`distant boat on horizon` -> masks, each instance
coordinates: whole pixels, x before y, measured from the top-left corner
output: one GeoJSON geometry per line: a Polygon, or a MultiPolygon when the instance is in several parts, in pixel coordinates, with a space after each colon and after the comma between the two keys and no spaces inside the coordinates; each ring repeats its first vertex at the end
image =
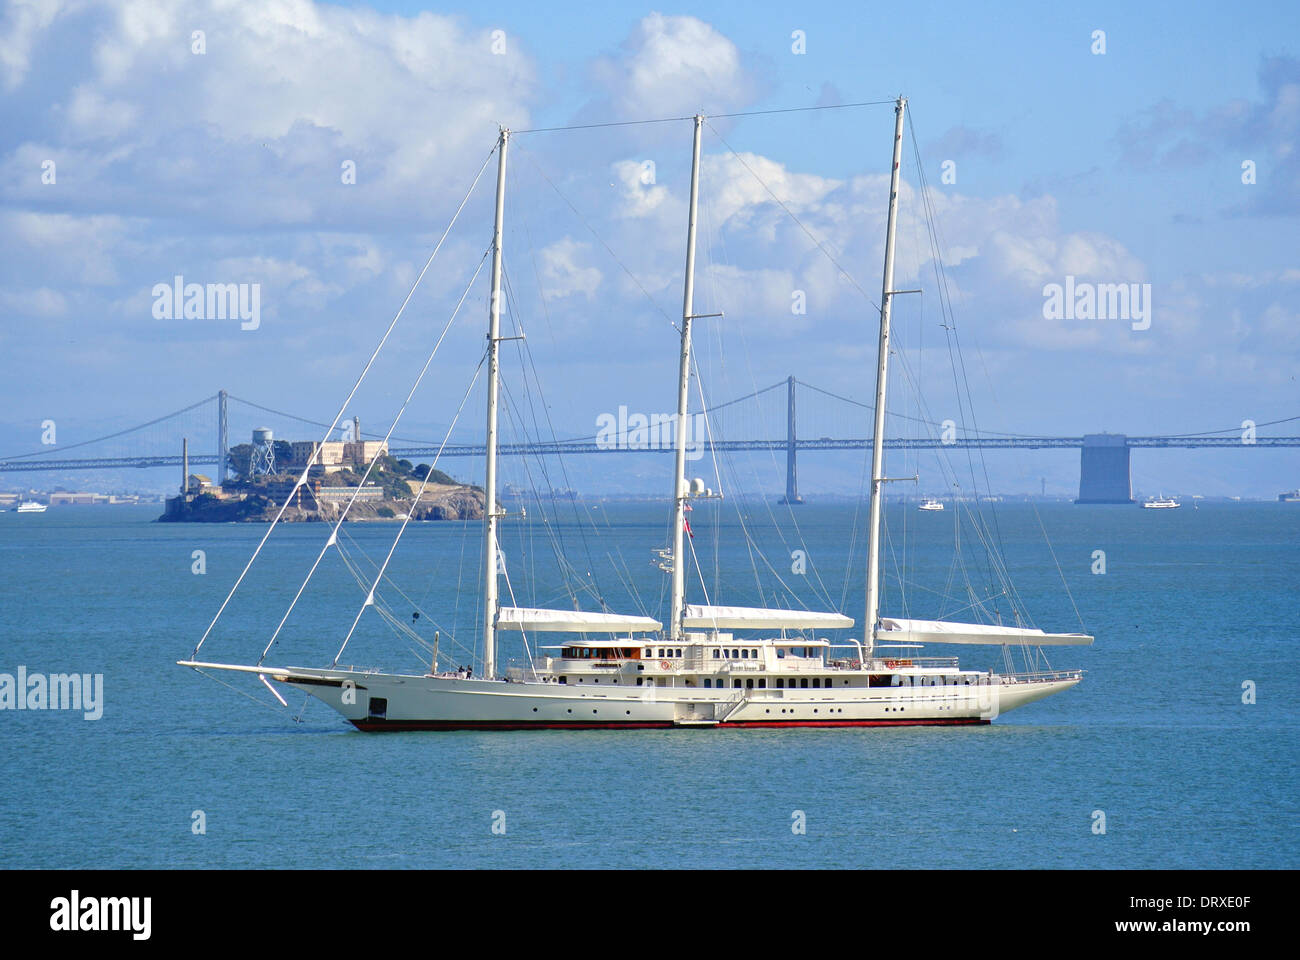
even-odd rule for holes
{"type": "Polygon", "coordinates": [[[1178,501],[1171,498],[1166,498],[1162,497],[1151,497],[1141,505],[1145,509],[1175,509],[1180,507],[1181,505],[1178,501]]]}
{"type": "Polygon", "coordinates": [[[942,502],[933,498],[925,498],[917,509],[924,511],[943,511],[945,508],[942,502]]]}
{"type": "Polygon", "coordinates": [[[47,509],[47,505],[31,501],[26,501],[19,504],[14,512],[19,513],[44,513],[47,509]]]}

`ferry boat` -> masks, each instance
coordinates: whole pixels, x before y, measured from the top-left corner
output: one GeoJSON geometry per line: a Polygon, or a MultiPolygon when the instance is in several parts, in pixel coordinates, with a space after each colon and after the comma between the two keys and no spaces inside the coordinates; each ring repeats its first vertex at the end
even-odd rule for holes
{"type": "Polygon", "coordinates": [[[944,511],[944,505],[941,501],[931,498],[925,498],[917,509],[924,511],[944,511]]]}
{"type": "Polygon", "coordinates": [[[44,513],[47,509],[47,505],[32,501],[20,502],[15,511],[17,513],[44,513]]]}
{"type": "MultiPolygon", "coordinates": [[[[894,103],[895,123],[879,323],[863,639],[829,640],[826,635],[848,631],[856,622],[845,613],[687,602],[686,571],[692,555],[685,542],[693,499],[714,497],[700,482],[685,478],[692,352],[694,268],[703,116],[695,116],[680,340],[670,546],[658,551],[661,569],[670,577],[667,622],[641,615],[504,605],[500,600],[498,530],[505,515],[498,505],[497,457],[502,235],[509,130],[502,128],[496,145],[497,183],[486,350],[487,412],[481,639],[482,669],[439,670],[436,636],[428,672],[402,674],[339,665],[361,615],[374,606],[384,567],[370,581],[369,592],[331,664],[321,668],[267,663],[279,632],[278,627],[255,664],[236,664],[199,659],[202,648],[261,549],[260,545],[183,667],[254,674],[287,706],[273,681],[321,699],[361,731],[686,728],[875,727],[987,724],[1003,713],[1073,687],[1082,680],[1082,671],[1042,669],[1041,648],[1093,643],[1085,633],[1047,633],[1031,626],[901,618],[881,615],[884,435],[891,310],[894,291],[894,249],[906,99],[894,103]],[[924,643],[1001,647],[1008,668],[1001,672],[963,668],[956,657],[921,656],[924,643]],[[521,633],[528,637],[556,635],[560,641],[522,667],[499,669],[498,644],[502,634],[521,633]],[[1009,669],[1011,649],[1025,652],[1026,672],[1009,669]]],[[[336,541],[341,514],[321,555],[336,541]]]]}
{"type": "Polygon", "coordinates": [[[1166,498],[1162,497],[1149,497],[1142,505],[1144,509],[1175,509],[1181,506],[1179,502],[1171,498],[1166,498]]]}

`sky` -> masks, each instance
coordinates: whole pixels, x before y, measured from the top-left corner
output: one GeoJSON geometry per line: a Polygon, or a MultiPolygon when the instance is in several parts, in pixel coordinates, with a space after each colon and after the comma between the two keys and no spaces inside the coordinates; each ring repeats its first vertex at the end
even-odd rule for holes
{"type": "MultiPolygon", "coordinates": [[[[860,4],[694,4],[684,7],[502,3],[461,9],[406,3],[7,2],[0,34],[0,456],[39,450],[50,421],[65,445],[147,421],[221,390],[324,422],[334,416],[493,148],[499,124],[517,130],[705,115],[695,312],[725,314],[696,323],[700,393],[717,404],[793,376],[842,397],[871,400],[893,115],[892,98],[908,97],[895,287],[923,292],[895,299],[890,434],[913,437],[951,419],[962,432],[1183,434],[1258,426],[1258,435],[1299,435],[1300,401],[1300,50],[1300,9],[1294,3],[1085,5],[910,3],[896,13],[860,4]],[[156,292],[179,275],[188,283],[256,286],[256,322],[169,310],[156,292]],[[1148,317],[1048,315],[1051,287],[1136,284],[1148,317]],[[874,106],[736,117],[723,115],[864,102],[874,106]]],[[[591,436],[601,415],[674,409],[692,122],[680,121],[513,134],[508,159],[505,247],[510,343],[503,347],[508,439],[591,436]]],[[[493,158],[346,413],[382,434],[396,414],[491,242],[493,158]]],[[[480,270],[395,435],[471,440],[482,434],[481,378],[470,390],[486,334],[487,268],[480,270]]],[[[1136,452],[1133,479],[1141,491],[1273,497],[1300,484],[1298,450],[1136,452]]],[[[1070,494],[1077,483],[1077,453],[988,454],[991,487],[1070,494]]],[[[670,485],[669,457],[574,458],[572,482],[581,488],[645,492],[670,485]]],[[[867,436],[867,411],[813,394],[800,401],[800,434],[867,436]]],[[[804,492],[860,490],[861,455],[805,456],[804,492]]],[[[761,414],[734,414],[715,426],[736,438],[782,433],[782,410],[768,393],[761,414]]],[[[754,457],[734,467],[759,489],[781,488],[780,457],[754,457]]],[[[939,465],[896,458],[896,469],[928,473],[928,492],[945,489],[939,465]]],[[[232,442],[258,423],[232,419],[232,442]]],[[[472,478],[479,466],[458,461],[451,471],[472,478]]],[[[84,485],[132,479],[86,474],[84,485]]]]}

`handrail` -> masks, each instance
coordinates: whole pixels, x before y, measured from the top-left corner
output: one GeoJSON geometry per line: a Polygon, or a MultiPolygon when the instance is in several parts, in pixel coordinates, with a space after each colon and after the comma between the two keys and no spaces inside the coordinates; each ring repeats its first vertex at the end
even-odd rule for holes
{"type": "Polygon", "coordinates": [[[745,688],[740,688],[737,694],[724,703],[726,709],[724,714],[719,717],[717,713],[717,709],[715,706],[715,716],[719,722],[725,722],[745,704],[749,699],[747,695],[749,691],[745,688]]]}
{"type": "Polygon", "coordinates": [[[1072,670],[1050,671],[1001,674],[997,675],[1000,682],[1005,683],[1037,682],[1070,679],[1081,679],[1084,671],[1080,669],[1072,670]]]}

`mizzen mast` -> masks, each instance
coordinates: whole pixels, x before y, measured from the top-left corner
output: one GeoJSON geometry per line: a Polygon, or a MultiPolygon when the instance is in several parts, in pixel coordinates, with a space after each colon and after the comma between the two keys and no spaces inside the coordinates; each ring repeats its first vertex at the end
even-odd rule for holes
{"type": "Polygon", "coordinates": [[[880,313],[880,324],[873,432],[869,541],[866,592],[866,613],[864,621],[864,646],[867,657],[873,653],[880,598],[880,549],[884,484],[883,463],[887,376],[890,342],[890,311],[892,303],[897,204],[906,99],[900,96],[895,103],[896,121],[893,149],[880,313]]]}

